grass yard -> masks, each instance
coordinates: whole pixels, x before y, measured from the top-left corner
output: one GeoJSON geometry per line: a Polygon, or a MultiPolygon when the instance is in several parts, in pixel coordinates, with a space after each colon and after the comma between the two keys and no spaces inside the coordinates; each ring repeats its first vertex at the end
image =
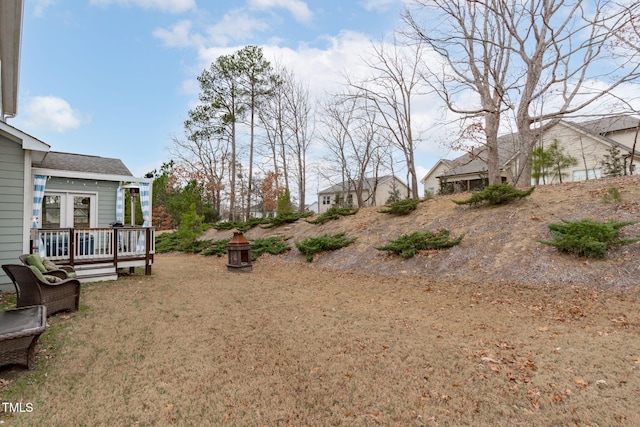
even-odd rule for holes
{"type": "Polygon", "coordinates": [[[153,276],[126,276],[115,282],[85,285],[81,299],[82,311],[50,318],[50,329],[41,337],[35,371],[4,367],[0,372],[1,402],[32,404],[32,412],[3,412],[0,422],[13,426],[219,426],[569,426],[640,426],[640,319],[637,289],[607,290],[576,286],[541,286],[494,283],[436,282],[413,276],[375,276],[331,270],[303,261],[288,264],[267,256],[254,263],[253,273],[227,273],[224,258],[168,254],[157,256],[153,276]]]}

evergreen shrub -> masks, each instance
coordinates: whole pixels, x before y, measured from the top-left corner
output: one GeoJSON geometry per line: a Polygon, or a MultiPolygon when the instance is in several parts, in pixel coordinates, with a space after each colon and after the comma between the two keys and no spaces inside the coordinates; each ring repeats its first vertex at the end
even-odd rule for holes
{"type": "Polygon", "coordinates": [[[538,242],[555,247],[560,251],[574,254],[580,256],[598,258],[604,258],[609,248],[637,242],[640,238],[628,239],[618,239],[621,227],[637,223],[637,221],[622,221],[610,220],[606,222],[600,222],[589,219],[583,219],[579,221],[564,221],[560,224],[548,224],[553,237],[552,241],[538,240],[538,242]]]}
{"type": "Polygon", "coordinates": [[[385,246],[375,248],[381,251],[389,251],[404,258],[412,258],[419,250],[429,250],[450,248],[460,243],[465,235],[464,233],[455,239],[450,240],[450,231],[446,229],[440,229],[439,231],[433,232],[428,230],[423,233],[418,232],[402,235],[385,246]]]}
{"type": "Polygon", "coordinates": [[[417,199],[405,199],[394,202],[390,204],[384,209],[378,211],[379,213],[383,213],[395,215],[406,215],[415,210],[416,210],[418,205],[421,201],[417,199]]]}
{"type": "Polygon", "coordinates": [[[454,203],[461,205],[464,204],[468,204],[477,205],[485,202],[489,205],[498,205],[505,204],[517,199],[523,198],[530,195],[534,191],[535,187],[532,187],[527,190],[518,190],[510,184],[503,183],[489,186],[480,191],[474,192],[470,198],[462,201],[454,200],[454,203]]]}
{"type": "Polygon", "coordinates": [[[334,220],[338,219],[342,216],[347,216],[356,214],[358,211],[358,209],[352,208],[347,208],[336,206],[334,205],[325,212],[313,220],[307,220],[308,223],[317,225],[321,225],[330,220],[334,220]]]}
{"type": "Polygon", "coordinates": [[[296,242],[295,244],[299,251],[303,253],[306,257],[307,262],[312,262],[315,254],[323,251],[336,250],[347,246],[354,242],[357,238],[344,238],[345,233],[341,232],[333,235],[326,234],[316,237],[308,238],[300,242],[296,242]]]}

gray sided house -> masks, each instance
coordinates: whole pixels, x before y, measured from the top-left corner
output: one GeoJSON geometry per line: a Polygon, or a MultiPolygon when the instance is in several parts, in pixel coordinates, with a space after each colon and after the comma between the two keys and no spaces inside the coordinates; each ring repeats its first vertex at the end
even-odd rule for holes
{"type": "MultiPolygon", "coordinates": [[[[111,233],[110,225],[125,218],[117,215],[118,193],[122,204],[123,186],[150,186],[152,179],[134,177],[122,162],[118,159],[50,151],[48,145],[15,128],[0,121],[0,197],[3,201],[0,208],[0,264],[17,263],[19,254],[32,252],[37,248],[33,241],[46,240],[45,256],[65,262],[74,262],[69,246],[69,230],[86,230],[85,238],[91,240],[91,254],[87,245],[82,256],[76,256],[75,263],[90,263],[106,253],[100,253],[99,245],[113,244],[102,235],[101,231],[111,233]],[[37,206],[37,201],[38,184],[43,185],[45,190],[40,194],[41,206],[37,206]],[[62,249],[56,252],[50,242],[64,239],[65,243],[57,244],[62,249]]],[[[10,282],[3,271],[0,275],[0,287],[7,289],[10,282]]],[[[116,265],[111,265],[105,279],[114,279],[116,265]]]]}
{"type": "MultiPolygon", "coordinates": [[[[83,275],[77,270],[79,279],[94,280],[117,278],[117,268],[144,266],[149,274],[153,258],[153,229],[151,225],[150,185],[152,180],[135,178],[120,160],[73,154],[51,152],[49,145],[5,122],[17,114],[23,5],[23,0],[0,0],[0,264],[18,263],[20,254],[38,251],[54,261],[84,267],[83,275]],[[144,218],[144,227],[121,228],[118,232],[108,226],[122,217],[122,200],[126,183],[133,195],[139,190],[139,198],[144,218]]],[[[7,276],[0,269],[0,290],[13,289],[7,276]]]]}
{"type": "MultiPolygon", "coordinates": [[[[16,263],[20,254],[29,252],[29,232],[31,215],[29,211],[32,203],[32,189],[31,162],[33,158],[37,161],[42,159],[49,146],[25,133],[0,121],[0,198],[1,202],[0,207],[0,264],[16,263]]],[[[11,283],[4,273],[0,270],[0,287],[11,283]]]]}
{"type": "MultiPolygon", "coordinates": [[[[576,159],[578,163],[562,170],[562,177],[550,173],[532,184],[549,184],[561,182],[572,182],[603,177],[602,162],[609,153],[612,147],[619,149],[621,161],[626,165],[640,163],[640,144],[633,150],[640,120],[631,116],[621,115],[577,123],[563,120],[543,134],[537,146],[547,149],[552,143],[557,142],[563,153],[576,159]]],[[[487,180],[486,150],[479,149],[452,160],[439,160],[421,181],[425,190],[438,195],[441,186],[449,186],[449,189],[457,192],[472,191],[482,188],[487,180]]],[[[513,183],[518,151],[516,145],[518,134],[510,134],[499,137],[500,157],[499,161],[502,181],[513,183]]]]}
{"type": "Polygon", "coordinates": [[[410,193],[408,186],[395,176],[389,175],[376,178],[366,178],[363,183],[362,199],[364,200],[364,206],[357,206],[357,197],[355,192],[354,183],[349,184],[345,182],[334,185],[323,190],[318,193],[318,208],[317,213],[322,214],[338,203],[343,206],[363,207],[368,206],[383,206],[395,191],[400,199],[406,199],[410,193]]]}
{"type": "Polygon", "coordinates": [[[62,228],[81,227],[92,228],[107,227],[116,222],[116,200],[118,187],[125,184],[139,181],[131,173],[121,160],[87,155],[55,152],[51,151],[46,154],[42,161],[34,162],[32,170],[34,175],[47,176],[41,214],[42,220],[40,224],[41,228],[62,228]]]}

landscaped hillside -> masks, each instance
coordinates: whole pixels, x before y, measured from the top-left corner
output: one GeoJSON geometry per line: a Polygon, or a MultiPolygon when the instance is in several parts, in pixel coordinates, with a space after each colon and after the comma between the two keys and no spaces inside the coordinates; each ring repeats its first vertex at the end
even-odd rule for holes
{"type": "MultiPolygon", "coordinates": [[[[420,275],[430,279],[465,281],[517,282],[537,285],[558,284],[626,288],[640,283],[640,243],[618,247],[610,251],[606,259],[588,259],[560,253],[554,248],[539,243],[537,239],[551,239],[548,224],[587,218],[603,221],[614,219],[629,221],[640,220],[640,175],[537,187],[531,196],[504,206],[486,207],[459,206],[452,202],[452,197],[459,200],[470,197],[468,193],[451,196],[438,196],[419,204],[418,209],[406,216],[395,216],[379,213],[379,208],[362,208],[356,215],[348,216],[319,225],[310,224],[301,219],[292,225],[271,229],[254,228],[244,234],[249,240],[278,235],[288,237],[292,247],[288,254],[277,257],[265,256],[256,262],[305,263],[305,259],[292,242],[327,233],[346,232],[346,237],[358,237],[355,243],[338,251],[325,253],[316,256],[312,264],[342,270],[359,270],[380,275],[420,275]],[[428,230],[435,231],[442,228],[449,229],[454,237],[466,233],[461,243],[450,249],[438,251],[425,251],[407,260],[375,249],[404,234],[428,230]],[[611,189],[618,190],[621,199],[615,200],[610,194],[611,189]]],[[[621,237],[640,237],[640,223],[622,228],[621,237]]],[[[217,240],[230,237],[231,232],[210,230],[205,239],[217,240]]]]}

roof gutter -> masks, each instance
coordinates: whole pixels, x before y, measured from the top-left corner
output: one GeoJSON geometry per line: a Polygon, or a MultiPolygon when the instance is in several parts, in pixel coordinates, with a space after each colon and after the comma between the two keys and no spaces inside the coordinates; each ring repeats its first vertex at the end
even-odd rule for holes
{"type": "Polygon", "coordinates": [[[22,0],[1,0],[0,5],[0,72],[1,96],[2,122],[17,115],[19,73],[22,27],[23,13],[24,4],[22,0]]]}

